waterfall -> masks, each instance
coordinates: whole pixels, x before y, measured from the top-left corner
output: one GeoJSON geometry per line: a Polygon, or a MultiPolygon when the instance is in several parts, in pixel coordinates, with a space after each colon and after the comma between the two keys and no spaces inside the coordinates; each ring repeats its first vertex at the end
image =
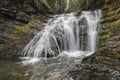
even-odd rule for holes
{"type": "Polygon", "coordinates": [[[70,0],[66,0],[66,6],[65,11],[69,9],[70,0]]]}
{"type": "Polygon", "coordinates": [[[23,50],[21,54],[25,57],[32,57],[36,58],[45,57],[55,57],[59,55],[63,55],[63,54],[77,57],[81,55],[87,55],[88,53],[92,53],[96,50],[98,41],[98,33],[100,25],[101,11],[99,10],[97,11],[92,12],[90,11],[84,11],[80,14],[82,15],[76,15],[75,13],[65,14],[57,15],[50,19],[45,26],[43,30],[38,33],[23,50]]]}

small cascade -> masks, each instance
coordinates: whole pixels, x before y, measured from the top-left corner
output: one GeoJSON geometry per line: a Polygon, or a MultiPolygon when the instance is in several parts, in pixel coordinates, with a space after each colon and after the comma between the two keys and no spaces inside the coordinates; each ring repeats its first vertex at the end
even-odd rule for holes
{"type": "Polygon", "coordinates": [[[79,57],[81,55],[87,55],[88,53],[92,53],[96,50],[98,41],[98,33],[100,25],[101,11],[102,10],[97,10],[99,11],[90,12],[92,11],[83,11],[79,16],[74,13],[67,14],[57,15],[50,19],[46,25],[45,25],[44,29],[37,34],[23,50],[21,54],[25,57],[32,57],[36,58],[45,57],[56,57],[56,56],[64,54],[69,55],[72,57],[79,57]]]}
{"type": "Polygon", "coordinates": [[[66,0],[66,6],[65,10],[68,10],[69,8],[70,0],[66,0]]]}

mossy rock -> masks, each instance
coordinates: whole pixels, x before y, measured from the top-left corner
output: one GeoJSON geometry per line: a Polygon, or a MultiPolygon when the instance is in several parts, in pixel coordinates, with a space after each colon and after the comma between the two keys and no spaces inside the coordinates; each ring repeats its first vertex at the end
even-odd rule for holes
{"type": "Polygon", "coordinates": [[[102,45],[109,39],[113,36],[118,35],[120,34],[119,30],[120,30],[119,26],[120,28],[120,13],[119,15],[120,11],[120,7],[119,9],[120,5],[118,5],[119,3],[117,1],[105,0],[105,4],[104,4],[102,9],[103,11],[103,18],[102,16],[103,20],[102,25],[106,26],[105,30],[104,28],[104,32],[101,36],[100,34],[100,44],[102,45]]]}

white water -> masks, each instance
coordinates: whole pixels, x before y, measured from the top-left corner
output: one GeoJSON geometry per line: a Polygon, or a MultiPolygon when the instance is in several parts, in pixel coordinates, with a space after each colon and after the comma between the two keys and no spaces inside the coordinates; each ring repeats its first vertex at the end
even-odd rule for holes
{"type": "Polygon", "coordinates": [[[47,57],[55,57],[59,55],[61,56],[65,55],[71,57],[87,56],[91,54],[96,50],[98,41],[98,33],[100,25],[101,11],[99,10],[97,11],[92,12],[88,11],[83,11],[80,16],[76,16],[75,13],[67,14],[57,15],[50,19],[46,25],[45,25],[44,29],[37,34],[24,49],[22,52],[22,55],[25,57],[32,57],[36,58],[47,57]]]}
{"type": "Polygon", "coordinates": [[[68,10],[69,8],[70,0],[66,0],[66,6],[65,10],[68,10]]]}

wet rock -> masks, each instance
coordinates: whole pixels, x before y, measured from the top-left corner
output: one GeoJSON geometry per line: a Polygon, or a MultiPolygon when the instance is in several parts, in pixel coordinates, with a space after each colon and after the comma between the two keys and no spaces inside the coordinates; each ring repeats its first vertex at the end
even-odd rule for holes
{"type": "Polygon", "coordinates": [[[74,67],[72,71],[71,70],[69,74],[76,80],[119,80],[120,78],[120,70],[119,65],[120,67],[120,61],[119,63],[120,59],[120,35],[116,36],[115,36],[111,38],[99,49],[92,55],[88,57],[84,58],[81,65],[79,64],[74,67]]]}
{"type": "Polygon", "coordinates": [[[47,19],[49,19],[45,17],[50,15],[46,13],[48,11],[44,11],[46,5],[43,6],[44,3],[37,2],[39,3],[34,2],[34,0],[4,0],[0,0],[0,54],[1,52],[0,57],[1,59],[6,58],[11,58],[9,59],[15,58],[19,56],[18,54],[23,48],[33,37],[36,33],[36,32],[40,31],[43,25],[47,20],[47,19]],[[41,4],[37,7],[36,6],[37,4],[41,4]]]}
{"type": "Polygon", "coordinates": [[[33,37],[36,33],[36,32],[40,31],[43,27],[42,26],[46,21],[48,19],[45,19],[45,20],[41,17],[38,18],[38,17],[30,19],[29,22],[30,23],[24,24],[20,22],[9,18],[9,19],[5,17],[1,16],[0,17],[0,25],[1,23],[0,28],[0,54],[1,52],[0,57],[0,59],[11,59],[16,58],[20,55],[19,54],[23,48],[33,37]]]}
{"type": "Polygon", "coordinates": [[[29,22],[29,16],[26,14],[20,11],[16,14],[16,19],[27,23],[29,22]]]}
{"type": "Polygon", "coordinates": [[[89,57],[84,59],[83,62],[83,63],[88,62],[94,64],[98,64],[96,63],[103,64],[104,64],[113,69],[120,71],[120,67],[119,69],[120,64],[119,59],[120,61],[120,35],[116,36],[115,36],[109,39],[104,45],[104,47],[103,45],[100,49],[99,48],[97,52],[96,50],[96,53],[89,57]]]}
{"type": "Polygon", "coordinates": [[[73,70],[69,72],[69,75],[73,77],[74,80],[119,80],[120,78],[120,72],[116,71],[110,69],[105,66],[99,64],[99,65],[85,64],[81,64],[83,65],[76,65],[75,69],[73,69],[73,70]]]}
{"type": "Polygon", "coordinates": [[[51,74],[50,78],[45,79],[47,80],[62,80],[62,78],[61,73],[57,72],[55,72],[51,74]]]}
{"type": "Polygon", "coordinates": [[[50,10],[46,8],[47,4],[45,6],[45,2],[41,3],[41,1],[39,0],[37,0],[37,2],[33,0],[3,0],[5,1],[0,0],[1,5],[0,6],[0,15],[2,15],[6,17],[6,18],[13,19],[26,23],[28,22],[30,18],[34,15],[36,15],[40,14],[38,15],[43,14],[41,15],[47,14],[48,11],[46,10],[50,10]],[[39,6],[36,5],[39,4],[39,6]]]}
{"type": "Polygon", "coordinates": [[[28,22],[28,19],[27,21],[23,19],[27,17],[26,16],[28,14],[25,13],[20,10],[13,2],[9,0],[4,0],[6,1],[0,1],[1,2],[0,9],[0,14],[8,18],[13,19],[24,22],[28,22]],[[25,16],[20,18],[17,17],[19,16],[20,17],[22,15],[24,15],[22,14],[24,13],[25,16]],[[23,13],[21,14],[20,13],[20,12],[18,11],[21,11],[23,13]],[[19,14],[20,14],[20,15],[17,15],[19,14]]]}

